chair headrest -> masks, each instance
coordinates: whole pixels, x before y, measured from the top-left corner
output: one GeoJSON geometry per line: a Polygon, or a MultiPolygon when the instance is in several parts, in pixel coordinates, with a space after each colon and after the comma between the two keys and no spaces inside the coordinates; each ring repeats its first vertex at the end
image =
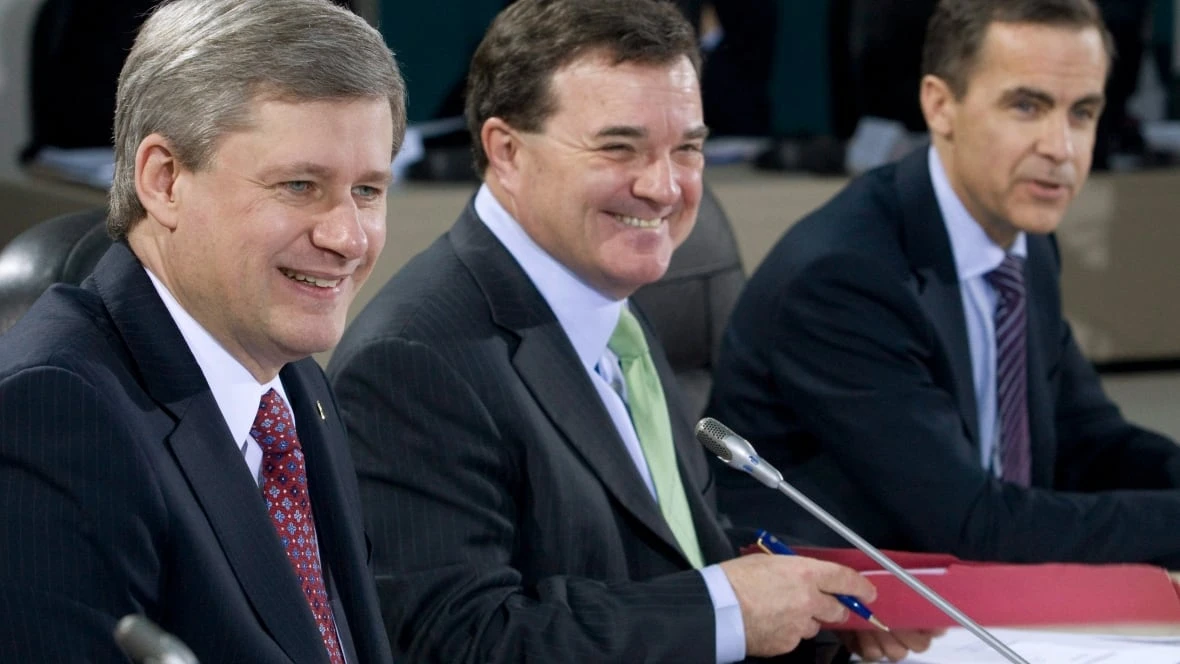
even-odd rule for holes
{"type": "Polygon", "coordinates": [[[631,298],[645,314],[661,344],[673,369],[677,374],[692,412],[697,415],[703,410],[710,386],[710,374],[716,358],[722,332],[746,279],[736,241],[728,217],[710,190],[705,187],[696,225],[687,239],[673,254],[669,267],[662,279],[638,290],[631,298]]]}
{"type": "Polygon", "coordinates": [[[6,331],[53,283],[78,284],[88,276],[112,242],[105,230],[106,210],[102,208],[56,217],[39,223],[21,233],[0,251],[0,332],[6,331]]]}

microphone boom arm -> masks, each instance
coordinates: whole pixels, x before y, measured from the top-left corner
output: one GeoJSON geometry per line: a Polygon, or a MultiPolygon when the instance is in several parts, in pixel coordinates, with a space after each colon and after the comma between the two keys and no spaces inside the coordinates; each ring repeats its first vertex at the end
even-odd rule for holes
{"type": "Polygon", "coordinates": [[[919,580],[783,479],[779,471],[759,457],[750,443],[713,418],[703,418],[696,426],[696,437],[701,443],[727,465],[747,473],[766,486],[779,490],[851,544],[864,553],[932,604],[1014,664],[1029,664],[1026,660],[956,607],[919,580]]]}

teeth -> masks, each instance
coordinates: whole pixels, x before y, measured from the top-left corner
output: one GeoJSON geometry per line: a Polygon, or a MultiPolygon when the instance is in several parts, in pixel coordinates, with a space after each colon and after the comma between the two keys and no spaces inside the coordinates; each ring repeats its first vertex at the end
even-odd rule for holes
{"type": "Polygon", "coordinates": [[[651,219],[651,220],[634,217],[618,215],[614,215],[617,220],[626,225],[631,227],[649,229],[657,228],[664,220],[661,218],[651,219]]]}
{"type": "Polygon", "coordinates": [[[336,286],[340,283],[341,279],[321,279],[300,273],[287,269],[280,268],[280,271],[287,277],[297,281],[323,288],[332,288],[336,286]]]}

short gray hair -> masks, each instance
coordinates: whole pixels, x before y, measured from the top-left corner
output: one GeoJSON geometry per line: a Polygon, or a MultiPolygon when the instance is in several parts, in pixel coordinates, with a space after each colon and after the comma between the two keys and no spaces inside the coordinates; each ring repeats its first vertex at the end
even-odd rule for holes
{"type": "Polygon", "coordinates": [[[109,202],[108,234],[122,240],[132,225],[147,215],[135,188],[135,158],[141,141],[156,132],[169,140],[179,163],[195,171],[207,166],[223,135],[250,127],[252,103],[258,100],[310,101],[388,98],[393,120],[393,154],[399,149],[405,130],[405,88],[396,63],[381,35],[358,16],[325,0],[175,0],[161,4],[143,25],[119,76],[115,117],[115,171],[109,202]]]}

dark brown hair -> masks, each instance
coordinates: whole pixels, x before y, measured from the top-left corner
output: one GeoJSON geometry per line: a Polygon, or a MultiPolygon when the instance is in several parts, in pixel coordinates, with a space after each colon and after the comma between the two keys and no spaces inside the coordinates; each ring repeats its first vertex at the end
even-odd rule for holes
{"type": "Polygon", "coordinates": [[[1078,29],[1095,28],[1102,37],[1109,62],[1114,56],[1113,41],[1105,25],[1100,11],[1091,0],[940,0],[929,22],[923,50],[922,73],[936,76],[945,81],[956,98],[961,98],[966,92],[969,79],[977,62],[988,27],[994,22],[1031,24],[1078,29]]]}
{"type": "Polygon", "coordinates": [[[466,117],[473,144],[474,167],[482,175],[488,164],[480,136],[483,125],[490,117],[500,117],[513,127],[523,131],[538,131],[557,107],[549,85],[554,73],[576,59],[594,51],[601,51],[618,64],[629,62],[658,65],[670,63],[685,55],[700,75],[700,55],[694,30],[675,6],[665,0],[519,0],[497,15],[473,57],[467,82],[466,117]]]}

